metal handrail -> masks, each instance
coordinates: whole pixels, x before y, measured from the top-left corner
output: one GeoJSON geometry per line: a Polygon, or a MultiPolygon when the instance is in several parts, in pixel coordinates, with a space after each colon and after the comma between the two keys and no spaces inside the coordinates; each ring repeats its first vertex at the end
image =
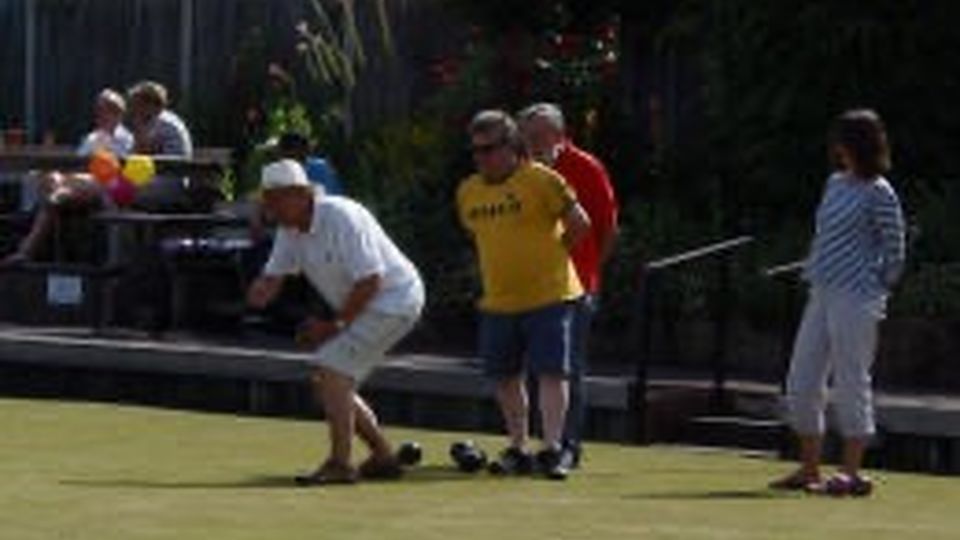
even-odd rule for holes
{"type": "MultiPolygon", "coordinates": [[[[651,323],[653,318],[652,283],[663,271],[688,263],[705,259],[709,257],[728,256],[734,251],[754,241],[752,236],[745,235],[713,243],[655,260],[643,265],[640,270],[636,298],[637,308],[631,335],[634,340],[639,359],[636,363],[636,371],[633,388],[630,394],[630,408],[636,416],[636,437],[639,442],[645,442],[648,437],[646,426],[646,398],[648,379],[648,368],[651,345],[651,323]]],[[[725,358],[726,350],[726,317],[718,317],[713,364],[714,391],[712,397],[713,403],[720,405],[724,400],[724,387],[726,376],[725,358]]],[[[729,292],[729,269],[727,264],[719,266],[720,294],[725,295],[729,292]]],[[[721,304],[728,303],[724,299],[721,304]]]]}
{"type": "Polygon", "coordinates": [[[722,254],[750,243],[754,241],[754,237],[747,235],[743,235],[738,237],[710,244],[687,251],[661,258],[650,262],[645,265],[646,270],[661,270],[680,265],[681,264],[705,258],[709,256],[722,254]]]}
{"type": "Polygon", "coordinates": [[[806,263],[806,258],[763,268],[760,273],[763,277],[769,279],[783,278],[786,285],[783,289],[784,293],[784,312],[782,316],[780,334],[780,350],[778,355],[781,359],[780,373],[779,377],[781,393],[785,393],[786,387],[786,375],[789,369],[789,352],[792,348],[793,340],[792,330],[799,324],[797,288],[795,280],[803,270],[806,263]]]}
{"type": "Polygon", "coordinates": [[[806,259],[801,259],[765,268],[760,272],[764,277],[771,278],[783,275],[796,273],[802,270],[806,262],[806,259]]]}

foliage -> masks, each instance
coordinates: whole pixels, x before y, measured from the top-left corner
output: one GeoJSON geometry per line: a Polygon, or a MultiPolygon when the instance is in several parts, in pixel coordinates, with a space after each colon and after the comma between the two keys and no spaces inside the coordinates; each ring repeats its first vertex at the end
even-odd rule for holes
{"type": "Polygon", "coordinates": [[[655,36],[659,57],[692,61],[697,86],[691,105],[702,112],[695,121],[702,126],[671,142],[662,155],[661,177],[670,203],[686,208],[714,208],[721,230],[746,230],[758,235],[761,261],[770,264],[802,258],[811,234],[813,211],[829,169],[825,145],[826,130],[835,115],[850,107],[871,107],[883,115],[892,137],[894,169],[889,176],[900,193],[913,229],[920,232],[910,247],[911,265],[926,276],[907,274],[901,294],[910,297],[896,301],[897,313],[958,312],[953,300],[935,297],[927,263],[960,260],[960,223],[948,214],[958,201],[952,180],[960,169],[960,156],[950,148],[960,121],[960,109],[943,101],[960,87],[960,57],[950,52],[960,47],[960,35],[951,27],[960,14],[958,3],[881,0],[865,6],[851,2],[757,2],[749,0],[685,1],[676,3],[655,36]]]}
{"type": "MultiPolygon", "coordinates": [[[[356,86],[357,71],[366,64],[365,46],[357,26],[356,0],[341,0],[328,7],[321,0],[311,0],[313,23],[303,20],[296,25],[299,42],[296,49],[303,55],[311,79],[346,93],[356,86]]],[[[392,40],[389,22],[386,15],[385,0],[374,0],[376,14],[383,48],[388,52],[392,50],[392,40]]]]}
{"type": "Polygon", "coordinates": [[[611,7],[617,2],[594,2],[590,4],[576,1],[539,0],[521,3],[498,1],[480,3],[457,0],[443,0],[449,5],[475,23],[474,40],[493,51],[493,59],[488,77],[495,77],[498,82],[493,94],[496,105],[508,109],[520,108],[534,101],[552,101],[562,106],[573,134],[581,144],[594,149],[600,144],[601,121],[607,120],[618,66],[618,17],[611,7]]]}
{"type": "Polygon", "coordinates": [[[706,122],[701,155],[693,158],[728,176],[725,187],[734,203],[725,210],[758,229],[773,230],[792,219],[806,219],[816,199],[827,170],[824,142],[825,132],[833,116],[847,108],[861,105],[877,109],[888,122],[895,148],[893,178],[899,182],[908,177],[938,178],[957,170],[960,164],[948,148],[947,126],[960,123],[960,110],[942,105],[942,96],[955,94],[959,81],[957,56],[951,53],[960,42],[951,24],[960,13],[955,3],[888,0],[873,2],[867,10],[848,2],[756,2],[745,0],[709,2],[689,1],[681,3],[659,40],[663,49],[696,50],[702,61],[703,82],[701,96],[706,122]]]}
{"type": "Polygon", "coordinates": [[[267,69],[268,79],[268,91],[259,106],[251,116],[248,130],[256,144],[247,150],[243,160],[237,190],[237,195],[250,192],[257,184],[262,166],[274,157],[272,146],[280,135],[286,132],[297,132],[312,140],[314,136],[314,125],[310,111],[297,94],[294,78],[276,64],[270,64],[267,69]]]}
{"type": "Polygon", "coordinates": [[[308,16],[297,22],[293,29],[296,36],[296,49],[304,71],[286,68],[275,62],[267,62],[261,37],[254,34],[240,58],[264,76],[265,84],[257,84],[263,89],[255,94],[255,104],[248,110],[245,131],[248,139],[257,142],[242,155],[243,162],[238,190],[246,193],[254,186],[261,167],[271,156],[271,145],[283,132],[296,132],[308,138],[312,145],[322,148],[334,162],[341,162],[346,154],[350,132],[349,98],[356,85],[358,73],[367,65],[369,53],[358,27],[358,9],[372,9],[379,26],[380,50],[389,55],[393,49],[391,32],[384,0],[340,0],[332,1],[311,0],[308,16]]]}
{"type": "Polygon", "coordinates": [[[905,275],[903,281],[895,292],[891,306],[892,313],[899,316],[960,320],[960,263],[920,263],[905,275]]]}
{"type": "Polygon", "coordinates": [[[368,63],[368,47],[358,25],[358,9],[373,10],[379,29],[380,52],[388,56],[393,54],[392,34],[385,4],[386,0],[342,0],[332,1],[311,0],[311,16],[298,22],[295,28],[297,36],[297,50],[305,66],[310,92],[307,101],[315,116],[316,143],[335,152],[342,151],[352,130],[349,107],[350,98],[356,86],[359,73],[368,63]]]}
{"type": "Polygon", "coordinates": [[[469,260],[470,250],[461,231],[454,212],[455,189],[460,179],[456,171],[458,156],[463,154],[459,144],[462,138],[458,129],[455,135],[442,118],[426,116],[386,125],[356,138],[354,157],[347,169],[347,182],[353,195],[371,208],[405,253],[416,262],[428,286],[430,308],[435,311],[463,311],[471,308],[476,286],[473,263],[469,260]]]}

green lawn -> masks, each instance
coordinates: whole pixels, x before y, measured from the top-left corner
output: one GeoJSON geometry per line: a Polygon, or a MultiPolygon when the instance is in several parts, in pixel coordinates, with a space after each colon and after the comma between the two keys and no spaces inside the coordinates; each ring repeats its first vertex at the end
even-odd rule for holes
{"type": "MultiPolygon", "coordinates": [[[[391,429],[394,439],[420,439],[426,450],[425,465],[399,482],[307,489],[292,487],[289,476],[315,463],[326,442],[322,423],[203,414],[110,405],[0,399],[0,539],[301,539],[335,538],[443,540],[494,539],[743,539],[818,538],[871,539],[956,539],[960,533],[960,483],[955,479],[880,472],[878,493],[870,500],[843,500],[772,493],[762,488],[768,479],[787,470],[788,464],[727,453],[664,447],[640,448],[602,444],[589,445],[586,467],[566,482],[466,475],[450,470],[445,449],[464,434],[391,429]]],[[[499,446],[499,438],[476,436],[487,449],[499,446]]]]}

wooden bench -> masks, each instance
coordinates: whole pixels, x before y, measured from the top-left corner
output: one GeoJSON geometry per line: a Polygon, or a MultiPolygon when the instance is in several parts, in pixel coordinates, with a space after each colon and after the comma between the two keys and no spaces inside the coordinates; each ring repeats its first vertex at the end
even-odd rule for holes
{"type": "Polygon", "coordinates": [[[123,264],[102,264],[42,262],[26,262],[0,268],[0,289],[4,300],[0,306],[0,317],[6,320],[31,324],[79,324],[90,327],[96,332],[101,331],[112,319],[114,307],[112,295],[113,286],[126,270],[123,264]]]}

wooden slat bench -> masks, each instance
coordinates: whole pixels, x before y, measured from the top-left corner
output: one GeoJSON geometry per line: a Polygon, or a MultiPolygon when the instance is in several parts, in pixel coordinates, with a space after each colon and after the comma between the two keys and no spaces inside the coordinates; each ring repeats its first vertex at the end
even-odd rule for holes
{"type": "Polygon", "coordinates": [[[124,265],[114,264],[64,263],[52,262],[27,262],[0,268],[0,295],[4,299],[0,305],[0,318],[17,322],[35,323],[72,322],[89,326],[97,333],[111,321],[114,309],[112,285],[122,276],[126,269],[124,265]]]}

